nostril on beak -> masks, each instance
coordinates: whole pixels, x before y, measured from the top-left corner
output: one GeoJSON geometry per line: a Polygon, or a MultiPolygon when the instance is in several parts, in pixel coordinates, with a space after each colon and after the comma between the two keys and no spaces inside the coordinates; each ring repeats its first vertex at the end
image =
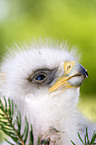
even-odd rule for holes
{"type": "Polygon", "coordinates": [[[68,65],[67,68],[67,70],[71,68],[71,65],[68,65]]]}

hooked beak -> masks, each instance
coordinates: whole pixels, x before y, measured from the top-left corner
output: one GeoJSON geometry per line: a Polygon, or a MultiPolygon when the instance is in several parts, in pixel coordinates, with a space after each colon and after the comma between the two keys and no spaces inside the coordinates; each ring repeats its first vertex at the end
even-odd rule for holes
{"type": "Polygon", "coordinates": [[[60,77],[55,83],[54,85],[49,88],[49,91],[52,92],[56,90],[61,86],[63,86],[69,88],[76,87],[80,87],[82,83],[87,76],[88,79],[88,74],[86,69],[81,65],[78,63],[74,61],[66,61],[64,64],[64,76],[60,77]]]}

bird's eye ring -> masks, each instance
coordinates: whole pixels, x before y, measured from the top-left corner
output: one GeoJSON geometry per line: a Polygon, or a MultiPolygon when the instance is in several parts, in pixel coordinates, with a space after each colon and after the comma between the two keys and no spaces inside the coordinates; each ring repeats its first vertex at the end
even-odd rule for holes
{"type": "Polygon", "coordinates": [[[47,74],[45,72],[41,72],[37,74],[33,77],[33,82],[40,83],[46,82],[45,81],[47,78],[47,74]]]}
{"type": "Polygon", "coordinates": [[[30,75],[27,79],[28,81],[34,84],[42,85],[46,85],[51,83],[54,79],[54,76],[57,70],[57,68],[51,70],[50,68],[50,70],[46,68],[42,69],[41,69],[34,71],[34,73],[30,75]]]}
{"type": "Polygon", "coordinates": [[[45,82],[48,77],[46,73],[45,72],[41,72],[34,75],[35,76],[30,76],[28,79],[30,82],[37,83],[37,84],[45,82]]]}

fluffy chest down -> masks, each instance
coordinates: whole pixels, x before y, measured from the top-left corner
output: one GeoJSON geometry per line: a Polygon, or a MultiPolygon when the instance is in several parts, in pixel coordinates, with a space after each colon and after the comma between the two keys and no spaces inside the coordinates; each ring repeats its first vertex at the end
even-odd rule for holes
{"type": "Polygon", "coordinates": [[[60,145],[60,144],[64,145],[64,143],[69,145],[71,143],[70,140],[75,138],[76,140],[77,133],[81,126],[78,125],[82,122],[80,122],[79,117],[80,117],[75,105],[74,105],[77,101],[78,99],[79,91],[74,89],[73,90],[68,89],[70,90],[65,91],[62,96],[60,93],[60,92],[56,94],[54,92],[52,95],[44,94],[41,99],[41,96],[37,98],[32,99],[32,94],[31,94],[26,97],[27,109],[29,113],[29,117],[28,118],[30,122],[33,126],[33,128],[35,139],[35,144],[37,141],[37,137],[39,137],[42,139],[40,140],[49,139],[54,143],[54,141],[56,145],[60,145]],[[72,99],[71,100],[71,101],[68,100],[72,99]]]}

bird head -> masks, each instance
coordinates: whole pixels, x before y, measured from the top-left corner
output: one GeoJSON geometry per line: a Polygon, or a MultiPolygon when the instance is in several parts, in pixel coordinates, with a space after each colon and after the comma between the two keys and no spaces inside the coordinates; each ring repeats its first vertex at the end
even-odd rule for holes
{"type": "Polygon", "coordinates": [[[49,48],[47,45],[45,48],[33,49],[26,49],[22,51],[17,51],[13,57],[7,60],[7,63],[2,67],[6,70],[2,70],[7,73],[7,85],[9,96],[27,96],[31,94],[30,96],[34,97],[51,96],[51,94],[58,94],[60,91],[64,93],[66,90],[71,89],[75,89],[80,88],[81,85],[84,80],[88,75],[86,69],[76,61],[76,57],[75,59],[74,54],[64,49],[61,50],[57,49],[49,48]]]}

